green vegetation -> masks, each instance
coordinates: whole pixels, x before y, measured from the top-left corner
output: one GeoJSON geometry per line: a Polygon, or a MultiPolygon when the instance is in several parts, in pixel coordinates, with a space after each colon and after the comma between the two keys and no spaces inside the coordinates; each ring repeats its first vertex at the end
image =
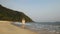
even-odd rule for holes
{"type": "Polygon", "coordinates": [[[21,22],[22,18],[25,18],[26,22],[33,22],[32,19],[25,15],[24,13],[16,11],[6,8],[1,5],[0,6],[0,20],[12,21],[16,21],[21,22]]]}

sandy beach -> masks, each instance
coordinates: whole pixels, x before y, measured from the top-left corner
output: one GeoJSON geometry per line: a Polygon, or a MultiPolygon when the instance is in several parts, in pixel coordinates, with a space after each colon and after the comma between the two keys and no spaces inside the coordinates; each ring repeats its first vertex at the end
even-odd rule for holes
{"type": "Polygon", "coordinates": [[[37,32],[33,32],[33,31],[27,29],[23,29],[16,26],[12,25],[10,21],[0,21],[0,34],[39,34],[37,32]]]}
{"type": "Polygon", "coordinates": [[[28,28],[25,29],[21,27],[18,27],[10,23],[14,23],[10,21],[0,21],[0,34],[60,34],[59,32],[55,31],[50,31],[46,29],[43,28],[38,31],[32,30],[28,28]]]}

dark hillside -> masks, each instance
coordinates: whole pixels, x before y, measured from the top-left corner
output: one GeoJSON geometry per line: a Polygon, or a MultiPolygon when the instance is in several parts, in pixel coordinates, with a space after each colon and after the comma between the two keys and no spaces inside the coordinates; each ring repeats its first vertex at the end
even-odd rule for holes
{"type": "Polygon", "coordinates": [[[17,21],[21,22],[22,18],[25,18],[26,22],[33,22],[31,18],[30,18],[22,12],[15,11],[4,7],[1,5],[0,6],[0,20],[4,20],[11,21],[17,21]]]}

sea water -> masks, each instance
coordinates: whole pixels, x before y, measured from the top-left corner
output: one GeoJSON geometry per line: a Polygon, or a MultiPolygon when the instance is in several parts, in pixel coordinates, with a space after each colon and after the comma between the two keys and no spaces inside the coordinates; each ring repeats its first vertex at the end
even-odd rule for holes
{"type": "MultiPolygon", "coordinates": [[[[34,22],[36,23],[30,22],[29,22],[25,24],[25,26],[28,30],[29,29],[33,31],[39,32],[43,31],[41,32],[47,32],[45,33],[50,32],[54,32],[54,34],[60,34],[60,25],[53,23],[42,23],[34,22]]],[[[19,27],[23,24],[19,22],[15,22],[12,24],[19,26],[19,27]]]]}

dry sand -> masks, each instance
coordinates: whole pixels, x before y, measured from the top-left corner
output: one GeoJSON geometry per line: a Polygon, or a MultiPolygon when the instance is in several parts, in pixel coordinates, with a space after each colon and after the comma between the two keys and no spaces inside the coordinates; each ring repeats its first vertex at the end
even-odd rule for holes
{"type": "Polygon", "coordinates": [[[37,34],[39,33],[35,32],[25,29],[20,28],[10,24],[12,22],[8,21],[0,21],[0,34],[37,34]]]}

